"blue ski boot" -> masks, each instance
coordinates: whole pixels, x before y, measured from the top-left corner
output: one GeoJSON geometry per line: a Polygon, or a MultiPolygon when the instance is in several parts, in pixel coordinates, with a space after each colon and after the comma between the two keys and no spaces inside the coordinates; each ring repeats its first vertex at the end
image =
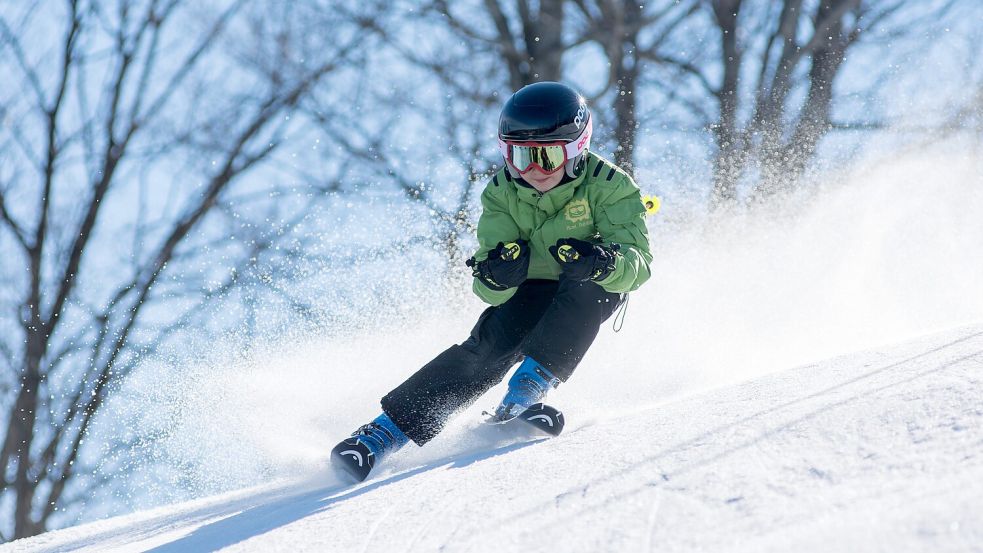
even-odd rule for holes
{"type": "Polygon", "coordinates": [[[560,380],[532,358],[527,356],[508,382],[508,391],[493,415],[493,420],[497,422],[507,422],[518,416],[531,407],[538,404],[544,399],[548,392],[559,385],[560,380]]]}
{"type": "Polygon", "coordinates": [[[331,456],[332,464],[351,476],[356,482],[364,481],[375,464],[384,457],[407,444],[410,440],[396,425],[384,411],[371,422],[358,428],[351,437],[344,440],[332,449],[331,456]]]}

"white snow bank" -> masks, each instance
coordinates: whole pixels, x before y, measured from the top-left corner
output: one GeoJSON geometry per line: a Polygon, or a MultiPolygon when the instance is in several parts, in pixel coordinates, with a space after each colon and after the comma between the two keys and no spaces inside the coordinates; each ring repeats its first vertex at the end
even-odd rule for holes
{"type": "MultiPolygon", "coordinates": [[[[556,439],[494,444],[486,438],[475,438],[475,420],[470,413],[427,448],[408,447],[371,479],[357,486],[342,486],[325,473],[316,480],[282,483],[71,528],[8,544],[3,551],[315,551],[557,551],[981,551],[983,534],[983,326],[975,326],[841,357],[632,412],[587,420],[575,409],[567,408],[568,431],[556,439]]],[[[641,357],[638,368],[654,364],[641,357]]]]}

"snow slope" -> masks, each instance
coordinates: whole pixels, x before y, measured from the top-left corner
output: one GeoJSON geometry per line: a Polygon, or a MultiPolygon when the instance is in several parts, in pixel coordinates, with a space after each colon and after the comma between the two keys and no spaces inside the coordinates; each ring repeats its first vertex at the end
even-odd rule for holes
{"type": "Polygon", "coordinates": [[[7,544],[1,551],[369,551],[769,551],[983,551],[983,326],[973,326],[836,358],[605,418],[580,419],[577,412],[568,412],[568,431],[557,439],[507,440],[465,420],[435,449],[411,447],[399,453],[389,467],[359,486],[342,486],[325,471],[315,479],[279,483],[62,530],[7,544]]]}

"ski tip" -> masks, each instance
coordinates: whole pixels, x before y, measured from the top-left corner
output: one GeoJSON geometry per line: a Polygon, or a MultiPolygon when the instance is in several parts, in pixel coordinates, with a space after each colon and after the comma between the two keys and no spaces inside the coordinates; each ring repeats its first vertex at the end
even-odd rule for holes
{"type": "Polygon", "coordinates": [[[562,412],[548,405],[542,403],[538,403],[531,406],[526,410],[520,414],[520,418],[527,423],[552,436],[559,436],[563,429],[565,424],[565,419],[562,412]]]}
{"type": "Polygon", "coordinates": [[[485,418],[484,423],[489,426],[507,427],[516,421],[521,421],[532,426],[537,430],[552,436],[558,436],[563,430],[565,423],[563,413],[551,406],[541,403],[537,403],[521,411],[510,411],[509,418],[504,418],[499,415],[484,411],[485,418]]]}
{"type": "Polygon", "coordinates": [[[331,465],[341,474],[356,483],[365,481],[374,465],[374,454],[356,438],[348,438],[333,448],[331,454],[331,465]]]}

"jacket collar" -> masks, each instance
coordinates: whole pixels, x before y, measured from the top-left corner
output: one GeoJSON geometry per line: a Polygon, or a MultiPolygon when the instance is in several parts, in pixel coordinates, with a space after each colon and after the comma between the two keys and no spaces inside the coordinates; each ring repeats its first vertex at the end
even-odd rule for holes
{"type": "Polygon", "coordinates": [[[524,186],[513,180],[512,185],[516,188],[518,197],[522,201],[532,205],[552,216],[562,209],[574,196],[577,188],[583,184],[587,172],[586,167],[579,177],[568,182],[561,184],[545,193],[541,193],[529,186],[524,186]]]}

